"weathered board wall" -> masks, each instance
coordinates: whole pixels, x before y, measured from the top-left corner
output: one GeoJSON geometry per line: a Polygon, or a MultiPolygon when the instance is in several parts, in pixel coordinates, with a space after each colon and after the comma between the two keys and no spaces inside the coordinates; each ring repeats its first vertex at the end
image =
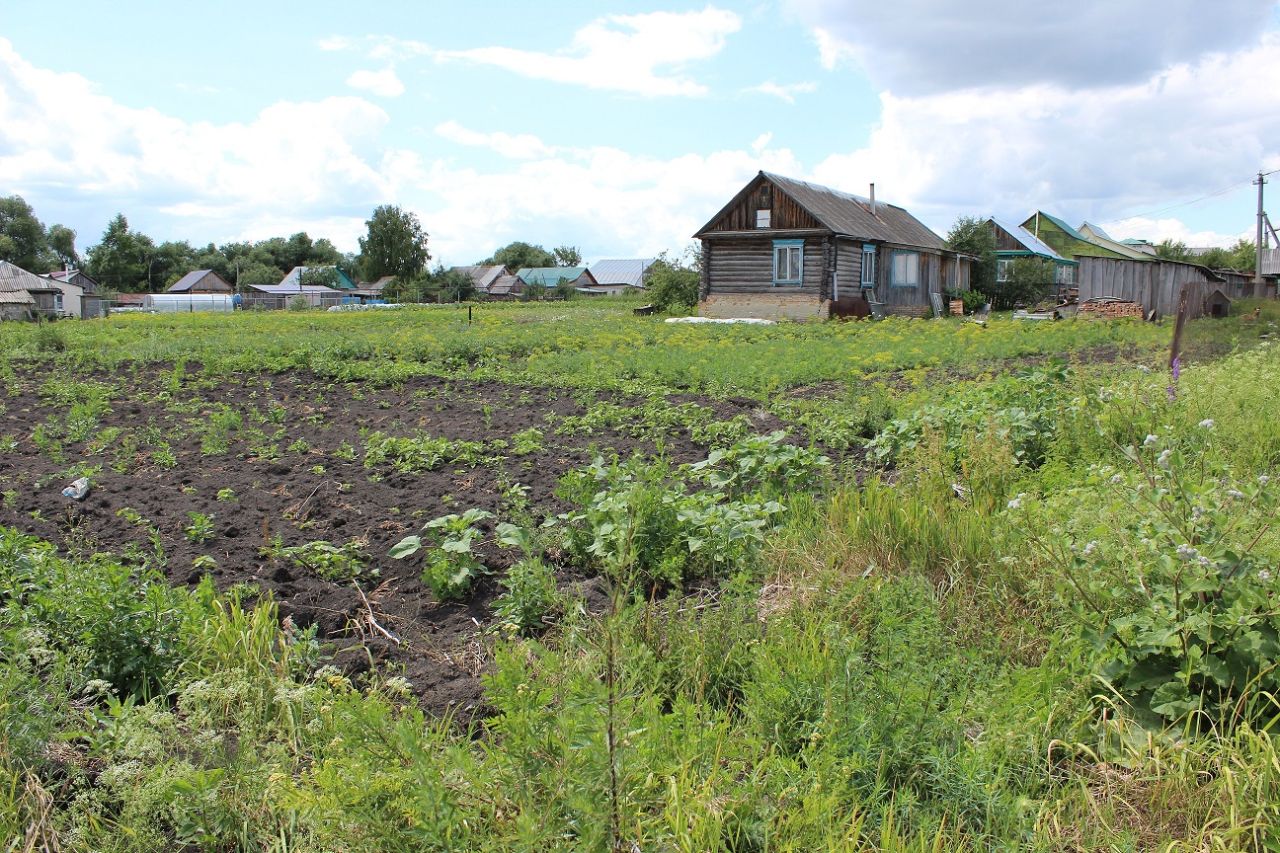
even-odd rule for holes
{"type": "Polygon", "coordinates": [[[1209,271],[1196,265],[1158,260],[1146,262],[1122,259],[1079,257],[1078,284],[1080,301],[1101,297],[1114,297],[1142,304],[1145,314],[1154,310],[1158,317],[1175,314],[1183,285],[1188,287],[1189,317],[1204,316],[1208,298],[1223,286],[1209,271]]]}
{"type": "Polygon", "coordinates": [[[862,242],[839,237],[835,243],[836,258],[835,279],[833,286],[833,296],[850,296],[859,294],[862,270],[862,242]]]}
{"type": "Polygon", "coordinates": [[[769,228],[759,230],[816,229],[823,227],[816,219],[787,195],[777,191],[767,179],[759,178],[723,212],[707,230],[715,232],[757,230],[757,210],[767,210],[771,212],[769,228]]]}

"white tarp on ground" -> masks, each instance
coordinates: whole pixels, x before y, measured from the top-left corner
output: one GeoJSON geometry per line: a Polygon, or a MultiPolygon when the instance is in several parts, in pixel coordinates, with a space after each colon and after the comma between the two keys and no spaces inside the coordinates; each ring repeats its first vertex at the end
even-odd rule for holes
{"type": "Polygon", "coordinates": [[[381,309],[397,309],[403,307],[400,303],[370,303],[362,304],[350,303],[331,306],[327,310],[331,312],[359,311],[381,309]]]}
{"type": "Polygon", "coordinates": [[[741,324],[764,325],[776,325],[775,321],[766,319],[750,318],[718,318],[696,317],[677,317],[665,319],[665,323],[708,324],[741,324]]]}

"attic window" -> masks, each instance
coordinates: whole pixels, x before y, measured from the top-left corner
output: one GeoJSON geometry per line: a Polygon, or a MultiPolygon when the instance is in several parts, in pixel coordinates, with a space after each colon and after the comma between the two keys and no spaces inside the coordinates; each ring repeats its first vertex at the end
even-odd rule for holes
{"type": "Polygon", "coordinates": [[[771,209],[758,209],[756,212],[756,227],[759,229],[771,228],[771,209]]]}

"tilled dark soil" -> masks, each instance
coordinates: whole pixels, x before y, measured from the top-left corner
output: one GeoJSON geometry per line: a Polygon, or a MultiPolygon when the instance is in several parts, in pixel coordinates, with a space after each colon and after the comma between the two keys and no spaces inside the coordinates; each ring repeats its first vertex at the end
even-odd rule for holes
{"type": "MultiPolygon", "coordinates": [[[[114,374],[74,375],[19,369],[0,401],[0,503],[0,523],[47,539],[74,553],[154,554],[151,530],[158,531],[167,576],[175,583],[194,584],[209,573],[221,589],[247,582],[273,594],[283,615],[302,628],[313,624],[335,651],[335,662],[351,673],[382,663],[406,675],[427,709],[468,717],[476,711],[485,656],[482,635],[492,620],[491,603],[501,591],[499,576],[515,557],[489,548],[483,558],[493,573],[481,579],[466,602],[438,603],[420,579],[420,562],[388,558],[389,548],[431,518],[477,506],[501,517],[512,510],[512,483],[528,488],[525,499],[535,519],[565,509],[553,493],[561,474],[589,463],[597,450],[653,453],[652,442],[607,429],[585,437],[555,434],[554,418],[583,414],[591,400],[563,390],[416,378],[386,389],[334,383],[305,374],[202,377],[190,365],[176,373],[169,367],[114,374]],[[413,475],[363,466],[365,437],[370,432],[492,442],[533,427],[544,431],[542,449],[477,465],[451,464],[413,475]],[[263,552],[277,538],[286,547],[323,539],[338,544],[359,539],[380,576],[360,589],[327,581],[263,552]],[[56,401],[44,384],[50,378],[112,385],[108,406],[80,441],[50,441],[66,432],[70,404],[56,401]],[[74,464],[101,466],[87,499],[76,503],[60,494],[74,464]],[[223,446],[202,441],[212,421],[238,413],[242,426],[223,432],[223,446]],[[212,536],[201,544],[190,540],[191,512],[212,518],[212,536]],[[261,436],[276,431],[275,452],[263,452],[261,436]],[[156,442],[168,442],[173,458],[156,451],[156,442]],[[206,555],[217,563],[214,569],[194,563],[206,555]],[[371,624],[370,618],[400,641],[389,640],[371,624]],[[219,500],[219,492],[229,488],[235,497],[219,500]],[[257,443],[246,433],[258,426],[257,443]]],[[[722,420],[745,414],[759,433],[783,427],[752,400],[700,400],[722,420]]],[[[664,452],[675,464],[704,458],[706,451],[679,428],[663,435],[664,452]]],[[[560,583],[598,605],[603,596],[599,580],[563,571],[560,583]]],[[[626,405],[637,401],[603,393],[595,399],[626,405]]]]}

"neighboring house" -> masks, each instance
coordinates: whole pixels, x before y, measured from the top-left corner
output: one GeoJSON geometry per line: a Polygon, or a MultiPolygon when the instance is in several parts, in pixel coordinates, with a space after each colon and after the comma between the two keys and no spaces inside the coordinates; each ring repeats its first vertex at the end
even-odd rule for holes
{"type": "Polygon", "coordinates": [[[527,286],[540,287],[553,290],[563,282],[575,288],[592,287],[597,286],[597,281],[586,266],[577,267],[558,267],[524,268],[520,269],[516,276],[527,286]]]}
{"type": "Polygon", "coordinates": [[[1087,237],[1078,230],[1070,226],[1063,220],[1042,211],[1038,211],[1020,224],[1035,237],[1048,245],[1064,258],[1078,260],[1083,257],[1126,259],[1132,260],[1139,252],[1129,249],[1123,251],[1115,250],[1087,237]]]}
{"type": "Polygon", "coordinates": [[[69,285],[77,288],[74,298],[79,300],[77,309],[66,312],[87,319],[106,316],[109,303],[102,295],[99,284],[87,274],[80,270],[62,270],[49,273],[48,278],[57,283],[64,295],[64,307],[67,299],[72,297],[71,288],[64,286],[69,285]]]}
{"type": "Polygon", "coordinates": [[[828,316],[831,300],[862,296],[892,312],[923,316],[931,312],[931,295],[969,288],[970,258],[947,249],[943,240],[903,208],[762,171],[694,236],[702,241],[701,315],[711,317],[742,317],[808,319],[828,316]]]}
{"type": "Polygon", "coordinates": [[[638,290],[643,290],[646,286],[646,278],[649,267],[654,263],[655,259],[651,258],[639,259],[611,259],[599,261],[587,267],[598,284],[595,289],[611,295],[617,295],[638,290]]]}
{"type": "Polygon", "coordinates": [[[234,287],[215,272],[211,270],[196,270],[188,273],[168,288],[167,292],[177,294],[195,294],[200,293],[229,294],[234,291],[234,287]]]}
{"type": "Polygon", "coordinates": [[[325,307],[342,303],[345,298],[351,298],[345,291],[321,285],[296,284],[259,285],[248,285],[243,296],[242,306],[246,309],[254,308],[265,309],[279,309],[288,308],[296,299],[303,299],[310,307],[325,307]]]}
{"type": "Polygon", "coordinates": [[[295,291],[298,285],[304,283],[319,286],[331,286],[339,290],[357,290],[356,284],[341,268],[334,265],[324,266],[296,266],[280,280],[278,286],[295,286],[295,291]],[[323,278],[332,278],[332,281],[320,284],[318,279],[323,278]]]}
{"type": "Polygon", "coordinates": [[[7,261],[0,260],[0,319],[32,319],[38,316],[53,318],[64,314],[64,295],[58,282],[30,272],[7,261]]]}
{"type": "Polygon", "coordinates": [[[388,285],[395,280],[395,276],[386,275],[373,282],[361,282],[355,290],[347,292],[347,296],[354,297],[362,304],[381,302],[385,301],[384,292],[388,285]]]}
{"type": "Polygon", "coordinates": [[[518,276],[505,272],[489,285],[486,295],[488,299],[505,300],[513,300],[522,297],[525,292],[525,284],[518,276]]]}
{"type": "Polygon", "coordinates": [[[504,265],[473,265],[469,266],[457,266],[450,268],[449,273],[460,273],[467,276],[472,282],[477,293],[481,295],[488,295],[493,284],[504,276],[510,274],[504,265]]]}
{"type": "Polygon", "coordinates": [[[1124,241],[1113,240],[1104,230],[1085,221],[1077,231],[1088,240],[1096,245],[1101,246],[1131,259],[1141,261],[1149,261],[1156,255],[1144,251],[1137,246],[1124,241]]]}
{"type": "Polygon", "coordinates": [[[1052,262],[1054,266],[1054,281],[1061,286],[1074,283],[1078,262],[1065,258],[1022,226],[992,216],[987,220],[995,235],[996,247],[996,281],[1001,282],[1006,281],[1009,269],[1014,260],[1024,257],[1036,257],[1052,262]]]}

